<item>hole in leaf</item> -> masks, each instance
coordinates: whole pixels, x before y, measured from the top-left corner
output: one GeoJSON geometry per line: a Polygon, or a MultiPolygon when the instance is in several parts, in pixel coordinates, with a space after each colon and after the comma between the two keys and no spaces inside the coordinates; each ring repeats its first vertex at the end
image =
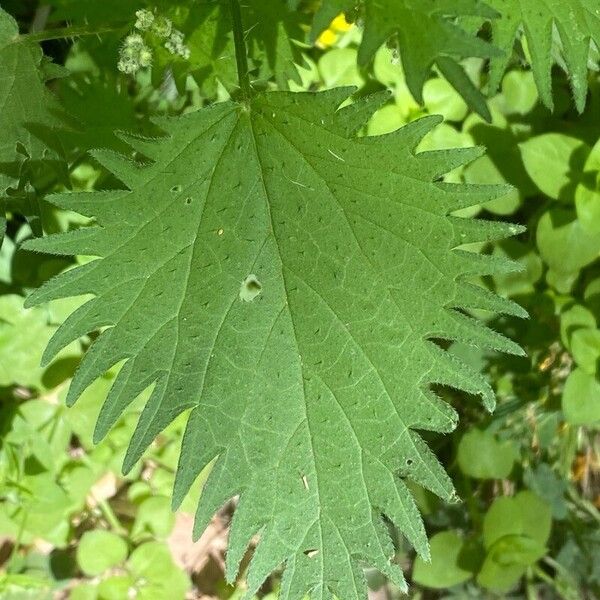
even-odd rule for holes
{"type": "Polygon", "coordinates": [[[309,550],[305,550],[304,553],[307,557],[312,559],[313,558],[319,554],[319,550],[317,549],[307,549],[309,550]]]}
{"type": "Polygon", "coordinates": [[[180,193],[182,190],[182,186],[180,185],[175,185],[169,190],[173,193],[180,193]]]}
{"type": "Polygon", "coordinates": [[[251,302],[261,293],[262,289],[262,285],[254,274],[249,274],[246,278],[242,283],[240,290],[239,296],[242,301],[247,302],[251,302]]]}
{"type": "Polygon", "coordinates": [[[192,203],[192,199],[191,197],[187,197],[185,201],[186,205],[190,205],[192,203]]]}

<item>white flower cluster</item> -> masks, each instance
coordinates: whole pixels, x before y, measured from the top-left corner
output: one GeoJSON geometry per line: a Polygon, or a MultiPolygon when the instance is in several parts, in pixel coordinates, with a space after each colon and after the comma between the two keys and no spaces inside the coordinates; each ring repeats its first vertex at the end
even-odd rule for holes
{"type": "Polygon", "coordinates": [[[141,35],[135,33],[127,36],[121,48],[119,61],[117,66],[120,71],[127,74],[134,74],[142,68],[151,67],[153,55],[151,50],[141,35]]]}
{"type": "Polygon", "coordinates": [[[136,18],[135,28],[141,31],[148,31],[152,26],[155,20],[155,14],[149,10],[145,9],[142,9],[135,12],[136,18]]]}
{"type": "Polygon", "coordinates": [[[141,69],[152,66],[153,55],[151,47],[145,41],[145,37],[156,43],[156,38],[164,40],[164,46],[170,53],[181,57],[187,61],[190,57],[190,49],[184,42],[184,33],[174,28],[171,20],[146,9],[141,9],[135,12],[136,20],[134,27],[139,33],[132,33],[125,38],[119,57],[118,68],[121,72],[133,75],[141,69]]]}
{"type": "Polygon", "coordinates": [[[173,29],[169,37],[169,38],[165,44],[165,48],[172,54],[181,56],[183,59],[188,60],[190,57],[190,50],[188,46],[184,44],[184,35],[180,30],[173,29]]]}
{"type": "Polygon", "coordinates": [[[172,21],[166,17],[160,16],[153,21],[152,27],[152,32],[158,37],[162,39],[167,39],[171,34],[173,30],[172,21]]]}

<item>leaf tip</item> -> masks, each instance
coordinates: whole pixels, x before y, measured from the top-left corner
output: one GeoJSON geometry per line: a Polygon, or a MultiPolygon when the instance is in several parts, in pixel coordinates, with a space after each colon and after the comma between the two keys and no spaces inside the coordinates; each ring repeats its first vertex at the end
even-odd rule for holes
{"type": "Polygon", "coordinates": [[[121,472],[125,476],[129,474],[137,462],[138,460],[136,453],[132,452],[130,447],[129,447],[122,464],[121,472]]]}

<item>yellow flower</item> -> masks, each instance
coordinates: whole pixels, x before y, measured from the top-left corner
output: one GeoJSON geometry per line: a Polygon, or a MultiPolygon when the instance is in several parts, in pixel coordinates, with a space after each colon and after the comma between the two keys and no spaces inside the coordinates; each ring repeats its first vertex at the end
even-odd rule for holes
{"type": "Polygon", "coordinates": [[[317,46],[323,49],[333,46],[338,40],[341,34],[350,30],[353,26],[353,24],[347,21],[344,14],[342,13],[335,18],[330,24],[328,29],[323,32],[316,41],[317,46]]]}
{"type": "Polygon", "coordinates": [[[347,21],[345,15],[342,13],[334,19],[330,25],[330,29],[342,33],[349,31],[352,28],[353,24],[347,21]]]}

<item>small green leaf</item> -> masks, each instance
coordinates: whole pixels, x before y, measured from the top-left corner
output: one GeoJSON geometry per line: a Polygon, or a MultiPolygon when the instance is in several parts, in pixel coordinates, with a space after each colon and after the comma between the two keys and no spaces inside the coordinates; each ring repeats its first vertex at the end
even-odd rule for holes
{"type": "Polygon", "coordinates": [[[510,474],[517,455],[514,446],[509,442],[501,442],[490,432],[474,429],[463,435],[459,444],[457,459],[463,473],[477,479],[504,479],[510,474]]]}
{"type": "Polygon", "coordinates": [[[336,48],[324,54],[318,64],[318,68],[326,88],[333,88],[337,86],[351,86],[362,87],[365,82],[357,67],[357,51],[352,48],[336,48]]]}
{"type": "Polygon", "coordinates": [[[580,269],[595,261],[600,255],[600,236],[587,233],[576,218],[573,211],[556,207],[545,212],[538,223],[537,234],[537,243],[541,256],[550,268],[560,273],[567,274],[577,273],[580,269]]]}
{"type": "Polygon", "coordinates": [[[549,286],[554,289],[560,294],[566,295],[570,294],[579,276],[579,271],[565,272],[550,267],[546,274],[546,281],[549,286]]]}
{"type": "Polygon", "coordinates": [[[69,600],[97,600],[98,596],[98,587],[92,584],[82,584],[78,585],[71,590],[69,594],[69,600]]]}
{"type": "Polygon", "coordinates": [[[576,369],[567,378],[563,392],[562,401],[562,407],[565,418],[571,425],[589,425],[596,424],[600,419],[600,383],[596,377],[585,372],[581,369],[576,369]]]}
{"type": "Polygon", "coordinates": [[[61,483],[65,489],[70,499],[70,503],[74,510],[80,510],[85,507],[87,497],[94,484],[99,478],[97,465],[92,464],[86,465],[75,463],[71,463],[61,472],[61,483]]]}
{"type": "MultiPolygon", "coordinates": [[[[418,147],[418,151],[433,151],[446,150],[458,148],[474,148],[471,140],[464,134],[458,131],[451,125],[447,123],[440,123],[422,140],[418,147]]],[[[463,179],[459,175],[465,168],[461,166],[449,173],[445,174],[444,181],[451,183],[462,183],[463,179]]]]}
{"type": "Polygon", "coordinates": [[[377,51],[373,64],[373,72],[377,80],[389,88],[393,91],[396,104],[401,112],[405,123],[423,112],[422,108],[414,99],[408,88],[402,67],[394,57],[391,49],[384,46],[377,51]]]}
{"type": "Polygon", "coordinates": [[[590,151],[589,147],[580,139],[557,133],[549,133],[530,138],[519,145],[524,164],[528,174],[543,194],[555,200],[567,200],[572,199],[579,179],[584,169],[584,165],[590,151]]]}
{"type": "Polygon", "coordinates": [[[546,549],[544,545],[526,536],[514,535],[508,535],[495,542],[488,552],[488,556],[493,556],[495,561],[501,566],[506,567],[514,565],[521,565],[526,566],[534,563],[545,555],[546,549]]]}
{"type": "Polygon", "coordinates": [[[500,97],[503,104],[503,109],[504,114],[514,114],[525,115],[532,111],[539,101],[539,94],[535,84],[534,75],[529,71],[524,71],[515,69],[508,72],[502,79],[502,93],[500,97]]]}
{"type": "Polygon", "coordinates": [[[495,500],[485,516],[483,526],[483,538],[487,552],[485,561],[477,579],[480,585],[496,591],[506,591],[516,583],[528,566],[534,563],[546,553],[545,546],[550,534],[552,521],[550,507],[531,491],[523,491],[512,497],[500,497],[495,500]]]}
{"type": "Polygon", "coordinates": [[[95,576],[100,575],[110,568],[118,565],[126,559],[128,551],[127,544],[121,537],[111,532],[100,530],[86,531],[82,537],[77,548],[77,562],[82,571],[89,576],[95,576]]]}
{"type": "Polygon", "coordinates": [[[402,109],[395,103],[393,104],[388,104],[384,106],[374,114],[368,125],[368,135],[382,135],[391,133],[406,124],[402,109]]]}
{"type": "Polygon", "coordinates": [[[167,598],[174,600],[184,600],[186,593],[190,586],[190,581],[186,574],[174,564],[169,548],[165,544],[157,542],[147,542],[134,550],[126,564],[135,580],[136,598],[143,600],[163,600],[167,598]]]}
{"type": "MultiPolygon", "coordinates": [[[[57,328],[49,323],[49,317],[47,309],[40,307],[26,310],[23,306],[24,299],[20,296],[12,294],[0,295],[0,386],[20,385],[26,387],[45,389],[44,378],[45,369],[40,367],[41,358],[45,347],[57,328]]],[[[75,344],[63,351],[57,358],[64,359],[75,356],[75,344]]]]}
{"type": "MultiPolygon", "coordinates": [[[[100,600],[121,600],[132,597],[131,591],[136,591],[134,578],[129,575],[115,575],[102,580],[97,587],[100,600]]],[[[173,600],[179,600],[176,596],[172,596],[173,600]]],[[[140,597],[136,593],[135,598],[140,597]]]]}
{"type": "Polygon", "coordinates": [[[587,185],[581,184],[577,187],[575,198],[577,214],[582,226],[588,233],[600,235],[600,175],[596,175],[596,182],[591,182],[587,185]]]}
{"type": "Polygon", "coordinates": [[[478,584],[484,587],[497,592],[505,592],[511,589],[524,574],[528,566],[535,563],[546,554],[546,546],[527,536],[511,534],[503,537],[498,540],[489,548],[483,565],[477,577],[478,584]]]}
{"type": "Polygon", "coordinates": [[[171,505],[170,498],[163,496],[154,496],[145,499],[139,504],[132,530],[132,536],[135,537],[149,533],[158,538],[166,538],[172,530],[175,520],[175,516],[171,509],[171,505]]]}
{"type": "Polygon", "coordinates": [[[593,376],[598,371],[598,362],[600,358],[600,330],[586,328],[576,330],[572,335],[571,340],[571,350],[573,358],[579,367],[585,372],[593,376]]]}
{"type": "Polygon", "coordinates": [[[512,497],[500,497],[495,500],[485,516],[483,527],[483,535],[485,547],[489,550],[493,544],[505,536],[514,535],[528,537],[542,545],[546,544],[550,534],[551,526],[551,510],[537,495],[529,491],[523,491],[512,497]]]}
{"type": "Polygon", "coordinates": [[[533,469],[525,470],[524,479],[528,487],[549,505],[552,510],[553,517],[557,519],[564,519],[569,513],[569,509],[565,498],[565,494],[569,487],[568,482],[562,478],[547,464],[543,463],[533,469]]]}
{"type": "Polygon", "coordinates": [[[585,289],[584,294],[584,299],[586,304],[589,308],[595,314],[600,315],[600,276],[588,283],[585,289]]]}
{"type": "Polygon", "coordinates": [[[467,105],[463,99],[449,83],[444,79],[437,77],[429,80],[424,84],[423,93],[423,101],[428,110],[432,114],[439,114],[444,117],[444,121],[461,121],[466,117],[468,110],[467,105]]]}
{"type": "Polygon", "coordinates": [[[583,179],[579,184],[575,192],[575,201],[578,218],[586,231],[592,234],[600,235],[600,140],[592,149],[585,165],[583,179]]]}
{"type": "Polygon", "coordinates": [[[570,351],[572,337],[575,332],[581,329],[595,329],[597,325],[596,319],[594,315],[590,310],[583,306],[578,304],[574,304],[560,313],[560,332],[561,340],[566,349],[570,351]]]}
{"type": "Polygon", "coordinates": [[[472,554],[462,538],[456,533],[452,531],[444,531],[433,536],[430,541],[431,561],[426,563],[420,556],[415,561],[413,572],[413,582],[430,588],[441,589],[452,587],[468,580],[472,577],[478,566],[474,563],[472,554]]]}

